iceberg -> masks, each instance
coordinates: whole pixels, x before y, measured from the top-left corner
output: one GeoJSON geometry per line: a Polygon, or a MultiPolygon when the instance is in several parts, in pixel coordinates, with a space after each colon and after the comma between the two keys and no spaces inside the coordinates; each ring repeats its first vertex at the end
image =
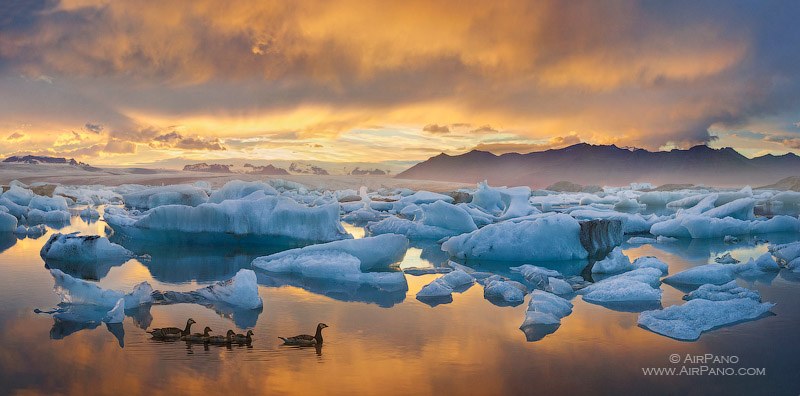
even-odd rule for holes
{"type": "Polygon", "coordinates": [[[510,268],[511,271],[520,273],[526,281],[535,287],[535,288],[544,290],[549,284],[549,279],[554,278],[561,278],[562,274],[555,270],[528,264],[510,268]]]}
{"type": "Polygon", "coordinates": [[[592,220],[580,221],[581,232],[580,233],[580,240],[582,245],[587,251],[590,257],[601,257],[606,255],[613,249],[622,243],[624,234],[622,224],[619,220],[598,219],[592,220]]]}
{"type": "Polygon", "coordinates": [[[582,294],[585,301],[598,303],[621,302],[657,302],[661,300],[661,290],[653,287],[646,282],[642,282],[634,278],[626,277],[616,277],[603,280],[588,286],[578,291],[579,294],[582,294]]]}
{"type": "Polygon", "coordinates": [[[470,204],[490,214],[497,220],[505,220],[542,213],[530,204],[531,191],[529,187],[524,186],[507,188],[505,187],[494,188],[489,186],[487,182],[479,182],[470,204]]]}
{"type": "Polygon", "coordinates": [[[594,274],[613,274],[632,270],[633,267],[628,257],[623,254],[621,249],[618,247],[612,250],[605,259],[595,262],[590,271],[594,274]]]}
{"type": "Polygon", "coordinates": [[[495,305],[508,306],[515,306],[522,303],[527,292],[527,288],[519,282],[508,280],[496,275],[483,279],[484,285],[484,297],[495,305]]]}
{"type": "Polygon", "coordinates": [[[122,323],[124,319],[125,315],[125,298],[120,298],[111,310],[107,312],[106,318],[103,319],[107,323],[122,323]]]}
{"type": "Polygon", "coordinates": [[[726,252],[725,254],[721,256],[714,259],[715,262],[721,264],[736,264],[740,262],[740,261],[736,259],[731,256],[730,252],[726,252]]]}
{"type": "Polygon", "coordinates": [[[409,245],[408,239],[402,235],[394,234],[385,234],[377,236],[337,241],[312,245],[301,248],[293,249],[258,258],[253,261],[252,265],[265,270],[275,272],[292,272],[303,271],[295,261],[302,261],[308,256],[314,254],[320,255],[342,253],[336,257],[352,256],[358,262],[360,270],[383,269],[402,260],[409,245]]]}
{"type": "Polygon", "coordinates": [[[541,290],[534,290],[531,294],[531,298],[526,313],[526,317],[519,329],[523,329],[529,326],[542,325],[555,325],[560,324],[562,318],[567,316],[572,313],[573,304],[564,298],[555,295],[541,290]]]}
{"type": "Polygon", "coordinates": [[[568,294],[573,292],[573,287],[569,283],[562,279],[552,277],[548,277],[548,285],[546,291],[557,295],[561,295],[568,294]]]}
{"type": "Polygon", "coordinates": [[[721,285],[706,284],[701,286],[684,297],[685,300],[702,299],[714,301],[731,300],[733,299],[746,298],[761,302],[761,297],[759,292],[738,286],[735,281],[732,281],[721,285]]]}
{"type": "Polygon", "coordinates": [[[30,201],[28,207],[31,209],[36,209],[40,210],[44,212],[55,211],[67,211],[68,207],[67,202],[64,197],[58,196],[49,197],[36,195],[30,201]]]}
{"type": "Polygon", "coordinates": [[[3,192],[2,197],[11,202],[17,205],[22,206],[28,206],[33,198],[37,195],[30,190],[22,187],[13,183],[11,183],[7,191],[3,192]]]}
{"type": "MultiPolygon", "coordinates": [[[[228,200],[234,200],[243,198],[257,191],[262,191],[266,195],[278,195],[278,192],[272,185],[257,181],[249,182],[238,180],[233,180],[228,182],[220,189],[212,193],[208,199],[208,203],[219,203],[228,200]]],[[[189,205],[193,207],[197,205],[189,205]]]]}
{"type": "Polygon", "coordinates": [[[800,241],[791,243],[774,245],[770,245],[768,249],[777,260],[784,264],[787,264],[794,261],[800,257],[800,241]]]}
{"type": "Polygon", "coordinates": [[[621,222],[623,234],[633,234],[637,233],[648,232],[653,224],[658,218],[653,216],[646,220],[641,214],[634,214],[611,211],[598,210],[594,209],[578,209],[569,211],[569,214],[579,220],[591,220],[595,219],[616,220],[621,222]]]}
{"type": "Polygon", "coordinates": [[[664,282],[669,284],[686,285],[695,285],[712,284],[719,285],[727,283],[734,280],[736,272],[735,265],[727,264],[707,264],[688,269],[665,278],[664,282]]]}
{"type": "Polygon", "coordinates": [[[40,255],[45,261],[50,260],[54,260],[68,262],[89,262],[112,261],[123,261],[133,257],[133,253],[121,246],[110,242],[107,238],[96,235],[79,235],[77,232],[69,234],[53,233],[40,251],[40,255]]]}
{"type": "Polygon", "coordinates": [[[0,211],[0,232],[12,232],[16,231],[17,227],[17,218],[7,213],[0,211]]]}
{"type": "Polygon", "coordinates": [[[715,301],[703,299],[693,299],[682,305],[676,305],[660,310],[645,311],[640,314],[638,320],[639,325],[656,333],[676,339],[690,341],[698,339],[702,332],[743,321],[755,319],[767,313],[775,305],[771,303],[764,303],[748,298],[737,298],[728,300],[715,301]]]}
{"type": "Polygon", "coordinates": [[[416,297],[419,299],[448,297],[456,290],[462,291],[474,284],[475,280],[472,276],[459,269],[450,272],[436,279],[424,287],[418,292],[416,297]]]}
{"type": "Polygon", "coordinates": [[[643,256],[643,257],[636,258],[632,264],[633,268],[654,268],[659,270],[664,275],[668,274],[668,265],[664,262],[657,258],[653,256],[643,256]]]}
{"type": "Polygon", "coordinates": [[[150,209],[166,205],[176,205],[197,206],[208,201],[208,195],[205,190],[192,185],[184,184],[182,185],[173,185],[139,189],[122,195],[125,205],[132,208],[144,210],[150,209]]]}
{"type": "Polygon", "coordinates": [[[311,207],[305,206],[285,197],[264,196],[262,192],[255,192],[246,198],[237,200],[227,200],[220,203],[204,203],[195,207],[183,205],[173,205],[159,206],[138,217],[118,210],[106,210],[105,220],[115,230],[139,239],[161,240],[178,238],[183,242],[197,243],[220,242],[252,244],[265,243],[276,243],[280,240],[324,242],[352,238],[350,234],[346,233],[339,220],[339,203],[311,207]]]}
{"type": "Polygon", "coordinates": [[[204,288],[194,291],[201,297],[209,301],[219,301],[236,307],[240,307],[246,309],[257,309],[262,307],[263,303],[261,298],[258,294],[257,279],[255,272],[247,269],[242,269],[231,279],[215,283],[204,288]]]}
{"type": "Polygon", "coordinates": [[[57,210],[45,212],[38,209],[30,209],[27,214],[27,221],[29,225],[33,225],[47,223],[66,223],[70,221],[71,216],[69,212],[65,211],[57,210]]]}
{"type": "Polygon", "coordinates": [[[83,209],[79,214],[81,218],[86,219],[99,219],[100,215],[98,211],[90,207],[86,207],[88,208],[83,209]]]}
{"type": "Polygon", "coordinates": [[[459,235],[449,239],[442,244],[442,249],[454,257],[465,259],[481,259],[503,261],[555,261],[579,259],[587,259],[588,253],[580,241],[580,226],[577,220],[567,215],[561,214],[555,214],[516,222],[509,221],[488,225],[471,233],[459,235]]]}
{"type": "Polygon", "coordinates": [[[134,308],[146,304],[152,303],[152,296],[153,290],[149,283],[143,282],[135,286],[131,292],[127,293],[114,290],[104,289],[90,282],[72,277],[57,269],[51,269],[50,272],[55,281],[55,287],[56,293],[60,295],[62,303],[92,305],[111,309],[115,307],[120,299],[124,299],[124,306],[128,308],[134,308]]]}

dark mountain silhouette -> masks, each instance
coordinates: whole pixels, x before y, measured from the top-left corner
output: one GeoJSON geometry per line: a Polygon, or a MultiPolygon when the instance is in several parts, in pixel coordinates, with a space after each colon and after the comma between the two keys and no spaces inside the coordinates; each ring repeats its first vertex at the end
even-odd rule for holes
{"type": "Polygon", "coordinates": [[[398,178],[467,182],[475,182],[486,180],[495,185],[526,185],[537,188],[543,188],[561,180],[586,185],[623,185],[633,182],[651,182],[655,184],[678,183],[688,183],[721,186],[750,184],[760,185],[800,173],[800,157],[793,154],[777,156],[770,155],[749,159],[731,148],[713,149],[704,145],[696,146],[686,150],[652,151],[582,143],[563,148],[525,154],[511,153],[500,155],[475,150],[461,155],[452,156],[441,154],[422,162],[399,174],[398,178]]]}
{"type": "Polygon", "coordinates": [[[76,161],[75,159],[68,159],[61,157],[40,156],[32,155],[26,155],[24,156],[12,156],[5,159],[1,162],[8,163],[44,164],[53,164],[68,165],[78,167],[88,171],[99,171],[100,169],[85,163],[76,161]]]}

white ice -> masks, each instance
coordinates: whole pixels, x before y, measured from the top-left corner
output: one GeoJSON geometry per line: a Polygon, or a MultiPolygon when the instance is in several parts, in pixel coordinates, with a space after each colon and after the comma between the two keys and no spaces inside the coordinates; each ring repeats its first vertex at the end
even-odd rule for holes
{"type": "Polygon", "coordinates": [[[416,294],[417,298],[439,298],[448,296],[452,294],[454,290],[464,289],[465,288],[472,285],[475,281],[473,277],[462,270],[458,269],[445,274],[426,285],[416,294]]]}
{"type": "Polygon", "coordinates": [[[205,190],[189,184],[184,184],[180,185],[173,185],[145,188],[138,188],[129,193],[122,194],[125,205],[133,208],[146,210],[166,205],[181,205],[196,206],[206,202],[209,197],[205,190]]]}
{"type": "Polygon", "coordinates": [[[761,297],[759,292],[738,286],[735,281],[732,281],[721,285],[706,284],[701,286],[684,297],[686,300],[701,299],[716,301],[727,300],[742,298],[749,298],[760,302],[761,297]]]}
{"type": "Polygon", "coordinates": [[[234,180],[228,182],[220,189],[212,193],[208,199],[208,202],[213,203],[219,203],[226,200],[239,199],[246,197],[256,191],[261,191],[266,195],[278,195],[278,191],[269,184],[257,181],[250,182],[238,180],[234,180]]]}
{"type": "Polygon", "coordinates": [[[623,254],[621,248],[615,247],[608,255],[605,259],[594,263],[592,269],[592,273],[601,274],[613,274],[632,270],[633,267],[628,257],[623,254]]]}
{"type": "Polygon", "coordinates": [[[302,248],[292,249],[255,259],[252,265],[266,270],[276,272],[295,272],[281,269],[285,268],[293,268],[297,266],[292,260],[302,260],[302,257],[314,253],[326,254],[331,253],[343,253],[353,257],[357,260],[361,269],[366,270],[378,268],[385,268],[402,260],[409,245],[408,239],[402,235],[394,234],[385,234],[372,237],[337,241],[307,246],[302,248]]]}
{"type": "Polygon", "coordinates": [[[53,233],[40,251],[41,257],[46,260],[54,260],[66,262],[93,262],[123,260],[133,257],[133,253],[121,246],[110,242],[107,238],[94,235],[79,235],[77,232],[69,234],[53,233]]]}
{"type": "Polygon", "coordinates": [[[137,307],[141,305],[151,303],[152,299],[151,295],[153,291],[152,287],[147,282],[143,282],[135,286],[133,290],[129,293],[108,289],[104,289],[91,282],[75,278],[57,269],[51,269],[50,272],[55,281],[55,290],[61,297],[63,303],[95,305],[97,306],[111,308],[115,307],[119,299],[124,299],[124,306],[129,309],[137,307]]]}
{"type": "Polygon", "coordinates": [[[534,290],[531,295],[524,322],[520,327],[522,329],[528,326],[539,325],[551,325],[560,324],[562,318],[572,313],[573,304],[567,300],[554,294],[539,290],[534,290]]]}
{"type": "Polygon", "coordinates": [[[578,221],[567,215],[561,214],[545,215],[535,219],[514,222],[510,221],[488,225],[476,231],[466,234],[459,235],[451,238],[442,244],[442,249],[454,257],[472,259],[480,259],[504,261],[552,261],[582,259],[586,258],[588,254],[581,244],[579,239],[580,227],[578,221]]]}
{"type": "Polygon", "coordinates": [[[761,303],[750,298],[739,298],[729,300],[715,301],[703,299],[693,299],[682,305],[674,305],[661,310],[646,311],[641,313],[638,320],[638,324],[656,333],[680,340],[695,340],[699,338],[702,332],[718,327],[746,320],[754,319],[768,312],[775,305],[771,303],[761,303]]]}
{"type": "Polygon", "coordinates": [[[633,268],[653,268],[657,269],[662,272],[665,276],[668,272],[668,264],[653,256],[643,256],[643,257],[636,258],[632,264],[633,268]]]}
{"type": "Polygon", "coordinates": [[[254,271],[247,269],[240,269],[233,278],[225,281],[221,281],[201,289],[195,290],[199,295],[210,301],[219,301],[236,307],[240,307],[246,309],[254,309],[261,308],[263,304],[262,300],[258,293],[257,277],[254,271]]]}

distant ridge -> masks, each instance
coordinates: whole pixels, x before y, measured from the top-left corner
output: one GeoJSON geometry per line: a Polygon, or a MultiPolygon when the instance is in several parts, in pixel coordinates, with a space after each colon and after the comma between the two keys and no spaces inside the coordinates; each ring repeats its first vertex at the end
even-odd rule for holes
{"type": "Polygon", "coordinates": [[[24,156],[12,156],[5,159],[1,162],[8,163],[44,164],[60,164],[73,166],[82,168],[89,171],[98,171],[100,169],[85,163],[76,161],[75,159],[68,159],[61,157],[40,156],[32,155],[26,155],[24,156]]]}
{"type": "Polygon", "coordinates": [[[800,173],[800,157],[791,153],[779,156],[768,155],[749,159],[731,148],[714,149],[704,145],[696,146],[686,150],[656,151],[622,148],[612,145],[593,145],[582,143],[563,148],[525,154],[511,153],[500,155],[474,150],[464,154],[452,156],[442,153],[412,167],[396,176],[400,178],[462,182],[475,182],[486,180],[495,185],[526,185],[537,188],[543,188],[556,182],[564,180],[579,184],[610,185],[623,185],[633,182],[650,182],[658,184],[675,183],[689,183],[719,186],[751,184],[760,185],[800,173]]]}

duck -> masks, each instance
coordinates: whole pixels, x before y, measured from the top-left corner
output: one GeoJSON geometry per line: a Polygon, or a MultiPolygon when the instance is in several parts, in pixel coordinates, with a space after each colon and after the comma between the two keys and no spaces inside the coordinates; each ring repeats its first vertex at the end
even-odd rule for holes
{"type": "Polygon", "coordinates": [[[318,323],[315,335],[313,336],[306,334],[299,335],[291,337],[278,337],[284,341],[284,345],[301,346],[321,346],[323,342],[322,329],[330,327],[324,323],[318,323]]]}
{"type": "Polygon", "coordinates": [[[203,342],[207,340],[210,336],[209,333],[213,330],[206,326],[203,333],[194,333],[190,335],[180,337],[182,338],[180,339],[184,341],[195,342],[203,342]]]}
{"type": "Polygon", "coordinates": [[[191,325],[197,323],[191,318],[189,318],[186,323],[186,327],[182,330],[176,327],[155,328],[147,332],[152,335],[153,338],[160,339],[179,339],[182,337],[190,335],[191,325]]]}
{"type": "Polygon", "coordinates": [[[206,343],[222,345],[226,344],[230,344],[232,342],[232,338],[236,333],[232,330],[228,330],[225,336],[217,335],[219,336],[212,336],[208,337],[205,341],[206,343]]]}
{"type": "Polygon", "coordinates": [[[237,334],[233,335],[233,341],[242,344],[242,343],[250,345],[252,341],[252,337],[254,334],[252,330],[248,330],[246,334],[237,334]]]}

